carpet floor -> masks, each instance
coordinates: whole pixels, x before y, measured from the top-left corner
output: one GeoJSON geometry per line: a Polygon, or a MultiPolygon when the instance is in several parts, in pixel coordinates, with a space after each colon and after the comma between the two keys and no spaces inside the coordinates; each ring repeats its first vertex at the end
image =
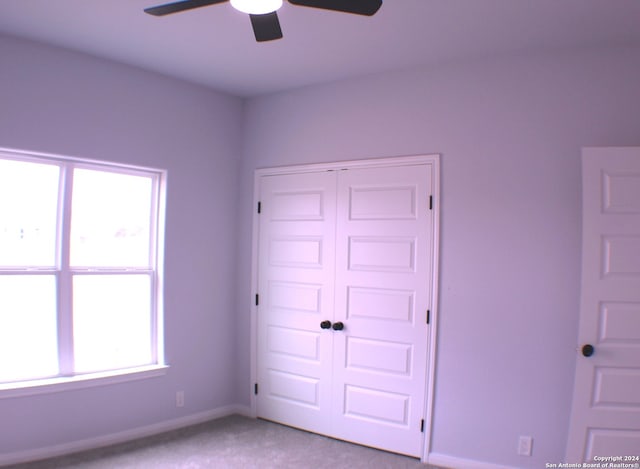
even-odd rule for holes
{"type": "Polygon", "coordinates": [[[276,469],[347,469],[437,469],[433,466],[423,465],[416,459],[332,439],[270,422],[234,415],[201,424],[125,443],[41,461],[7,466],[6,469],[196,469],[204,468],[225,469],[276,469]]]}

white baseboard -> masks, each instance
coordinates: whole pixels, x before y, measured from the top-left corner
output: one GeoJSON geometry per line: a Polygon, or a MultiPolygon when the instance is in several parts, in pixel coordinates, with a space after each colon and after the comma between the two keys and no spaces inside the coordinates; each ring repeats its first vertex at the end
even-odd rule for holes
{"type": "Polygon", "coordinates": [[[460,458],[438,453],[430,453],[428,456],[428,464],[451,469],[518,469],[515,467],[507,466],[479,461],[460,458]]]}
{"type": "Polygon", "coordinates": [[[247,406],[231,405],[207,411],[149,425],[102,436],[79,440],[68,443],[29,450],[10,453],[0,454],[0,466],[44,459],[121,443],[201,423],[234,414],[251,417],[251,408],[247,406]]]}

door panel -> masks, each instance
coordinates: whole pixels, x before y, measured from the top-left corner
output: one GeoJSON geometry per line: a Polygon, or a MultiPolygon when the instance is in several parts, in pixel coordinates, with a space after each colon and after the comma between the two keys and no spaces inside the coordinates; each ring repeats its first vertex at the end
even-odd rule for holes
{"type": "Polygon", "coordinates": [[[382,391],[376,389],[347,385],[345,388],[345,402],[344,415],[351,418],[374,424],[387,426],[392,424],[407,426],[409,417],[408,412],[409,408],[410,396],[402,394],[382,391]]]}
{"type": "Polygon", "coordinates": [[[393,236],[350,236],[348,239],[348,266],[350,271],[395,272],[415,272],[415,238],[411,237],[401,238],[393,236]]]}
{"type": "Polygon", "coordinates": [[[626,148],[601,148],[583,151],[583,255],[582,288],[578,353],[571,422],[566,457],[568,462],[591,462],[595,456],[611,455],[622,456],[637,456],[640,445],[640,341],[640,149],[626,148]],[[585,343],[593,344],[595,351],[592,356],[586,357],[579,353],[585,343]]]}
{"type": "Polygon", "coordinates": [[[276,221],[322,221],[324,216],[325,208],[325,195],[323,190],[310,191],[300,190],[299,191],[283,192],[274,192],[270,201],[271,220],[276,221]]]}
{"type": "Polygon", "coordinates": [[[323,238],[320,236],[308,236],[293,235],[289,236],[275,236],[270,240],[269,251],[269,265],[293,268],[322,268],[322,258],[323,238]]]}
{"type": "Polygon", "coordinates": [[[432,249],[432,212],[429,208],[431,174],[429,165],[389,168],[372,168],[343,171],[338,175],[338,200],[336,253],[335,320],[344,322],[345,328],[334,336],[334,402],[333,409],[335,434],[340,438],[414,456],[420,455],[422,444],[421,422],[424,417],[424,396],[427,362],[427,334],[426,313],[430,303],[430,289],[432,249]]]}
{"type": "Polygon", "coordinates": [[[603,199],[603,212],[609,214],[623,213],[640,214],[640,175],[633,170],[630,172],[605,172],[603,175],[603,189],[602,193],[603,199]]]}
{"type": "Polygon", "coordinates": [[[417,195],[415,186],[407,185],[408,186],[362,187],[357,187],[351,188],[349,195],[349,214],[351,220],[378,220],[407,219],[411,220],[416,219],[416,199],[417,195]]]}
{"type": "Polygon", "coordinates": [[[320,302],[322,291],[322,285],[318,284],[308,284],[292,282],[272,281],[268,283],[268,292],[269,308],[278,310],[300,311],[319,314],[321,311],[320,302]]]}
{"type": "Polygon", "coordinates": [[[385,288],[373,288],[353,287],[349,286],[347,289],[347,306],[348,318],[378,319],[396,322],[413,323],[413,319],[415,299],[415,292],[410,290],[396,290],[385,288]]]}
{"type": "MultiPolygon", "coordinates": [[[[609,455],[616,455],[614,456],[626,455],[637,456],[640,445],[640,431],[592,429],[589,434],[586,451],[586,458],[592,461],[596,456],[609,455]]],[[[630,463],[636,464],[637,460],[630,463]]]]}
{"type": "Polygon", "coordinates": [[[620,343],[626,345],[633,345],[640,346],[640,302],[603,302],[600,309],[598,323],[599,331],[598,335],[600,343],[620,343]]]}
{"type": "Polygon", "coordinates": [[[270,326],[268,330],[267,341],[267,345],[269,353],[283,355],[286,359],[293,358],[299,358],[316,362],[320,360],[319,351],[320,337],[319,333],[297,330],[289,328],[274,326],[270,326]]]}
{"type": "Polygon", "coordinates": [[[358,369],[383,373],[408,376],[411,371],[412,344],[347,337],[346,342],[347,347],[346,354],[346,368],[351,369],[358,369]]]}
{"type": "Polygon", "coordinates": [[[605,408],[618,409],[640,407],[640,369],[610,368],[596,368],[594,372],[594,385],[593,408],[605,408]]]}
{"type": "Polygon", "coordinates": [[[603,241],[603,274],[606,276],[629,275],[640,275],[640,236],[616,236],[606,235],[602,237],[603,241]]]}
{"type": "Polygon", "coordinates": [[[329,410],[331,403],[331,377],[332,341],[331,332],[320,328],[320,323],[333,317],[333,289],[335,221],[335,177],[331,172],[261,177],[260,183],[261,203],[258,276],[259,300],[257,319],[257,363],[259,390],[257,398],[258,416],[327,435],[330,430],[329,410]]]}
{"type": "Polygon", "coordinates": [[[320,382],[318,378],[306,376],[300,373],[289,373],[278,371],[272,369],[268,371],[269,398],[282,400],[283,403],[298,407],[298,411],[302,407],[306,407],[314,411],[318,410],[321,404],[320,397],[320,382]]]}

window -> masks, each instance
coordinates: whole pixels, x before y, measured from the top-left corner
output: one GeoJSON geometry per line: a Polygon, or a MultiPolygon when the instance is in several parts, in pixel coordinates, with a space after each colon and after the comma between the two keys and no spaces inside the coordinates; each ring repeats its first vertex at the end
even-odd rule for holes
{"type": "Polygon", "coordinates": [[[73,159],[0,151],[0,384],[16,384],[54,378],[66,378],[163,364],[161,345],[161,273],[159,268],[162,245],[162,194],[165,175],[163,171],[130,167],[73,159]]]}

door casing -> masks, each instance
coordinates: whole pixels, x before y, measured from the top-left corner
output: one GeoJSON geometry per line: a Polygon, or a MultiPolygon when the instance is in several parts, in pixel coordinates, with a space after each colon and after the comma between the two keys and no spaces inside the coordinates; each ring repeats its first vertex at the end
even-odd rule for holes
{"type": "Polygon", "coordinates": [[[432,304],[430,319],[428,352],[427,361],[428,367],[425,388],[424,444],[421,461],[428,464],[431,445],[433,412],[436,353],[437,348],[438,306],[439,249],[440,181],[440,154],[427,154],[422,155],[344,161],[327,163],[309,164],[256,169],[254,175],[254,189],[252,235],[252,258],[251,293],[249,301],[250,315],[250,353],[251,361],[250,365],[251,389],[250,388],[251,415],[255,418],[257,414],[256,398],[253,387],[257,380],[257,308],[254,297],[258,290],[259,234],[259,215],[257,210],[260,194],[260,178],[264,176],[284,174],[293,174],[344,169],[400,166],[422,164],[432,164],[433,228],[433,273],[431,278],[432,304]]]}

